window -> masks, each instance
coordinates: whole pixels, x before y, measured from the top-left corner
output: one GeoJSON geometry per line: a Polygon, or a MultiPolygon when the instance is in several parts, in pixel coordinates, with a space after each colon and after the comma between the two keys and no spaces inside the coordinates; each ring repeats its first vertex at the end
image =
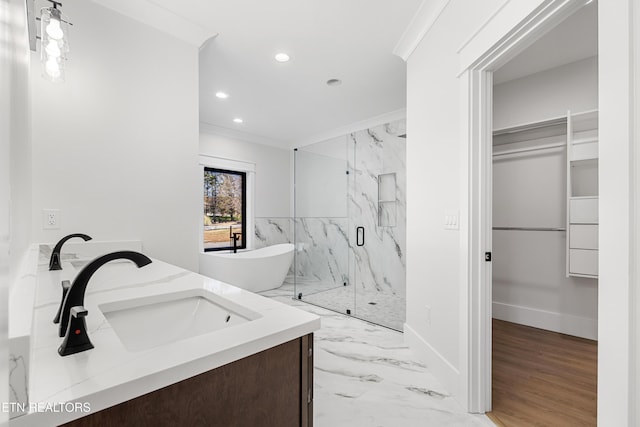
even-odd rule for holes
{"type": "Polygon", "coordinates": [[[236,248],[241,249],[246,248],[246,173],[205,167],[204,169],[203,234],[204,250],[208,251],[233,249],[235,236],[236,248]]]}

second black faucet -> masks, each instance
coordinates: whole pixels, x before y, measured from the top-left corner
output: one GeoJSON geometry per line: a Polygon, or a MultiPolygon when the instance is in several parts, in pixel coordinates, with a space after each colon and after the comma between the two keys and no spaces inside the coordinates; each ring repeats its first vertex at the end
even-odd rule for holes
{"type": "Polygon", "coordinates": [[[50,258],[49,267],[49,271],[58,270],[62,270],[61,261],[61,256],[60,254],[62,247],[67,240],[78,237],[84,239],[85,242],[92,239],[91,237],[85,234],[79,233],[74,233],[76,234],[71,234],[64,237],[58,241],[53,250],[50,258]]]}

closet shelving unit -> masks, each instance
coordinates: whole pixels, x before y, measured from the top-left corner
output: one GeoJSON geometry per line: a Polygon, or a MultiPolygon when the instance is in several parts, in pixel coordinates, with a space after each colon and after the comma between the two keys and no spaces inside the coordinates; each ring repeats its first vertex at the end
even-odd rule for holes
{"type": "Polygon", "coordinates": [[[598,278],[598,208],[599,204],[598,189],[598,112],[595,110],[576,114],[568,112],[567,117],[567,218],[566,273],[567,277],[572,276],[591,278],[598,278]]]}
{"type": "Polygon", "coordinates": [[[532,151],[566,148],[566,228],[494,227],[495,230],[562,231],[566,231],[566,277],[598,278],[598,212],[599,208],[598,183],[598,111],[593,110],[577,113],[568,112],[565,116],[494,131],[494,146],[508,144],[514,148],[503,149],[493,154],[494,158],[532,151]],[[527,141],[536,139],[539,141],[553,135],[563,135],[563,139],[566,131],[566,142],[558,142],[527,145],[527,141]]]}

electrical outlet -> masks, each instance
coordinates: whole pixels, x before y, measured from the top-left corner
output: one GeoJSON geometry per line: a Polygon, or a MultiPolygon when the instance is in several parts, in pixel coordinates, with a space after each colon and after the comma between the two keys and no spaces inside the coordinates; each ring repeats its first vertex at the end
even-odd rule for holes
{"type": "Polygon", "coordinates": [[[425,305],[425,315],[426,323],[427,325],[431,325],[431,307],[427,305],[425,305]]]}
{"type": "Polygon", "coordinates": [[[60,229],[60,209],[43,209],[43,229],[60,229]]]}

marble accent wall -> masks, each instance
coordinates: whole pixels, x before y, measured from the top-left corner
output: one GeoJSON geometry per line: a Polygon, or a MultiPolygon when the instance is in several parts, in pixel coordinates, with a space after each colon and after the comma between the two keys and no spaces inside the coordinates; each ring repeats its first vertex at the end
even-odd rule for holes
{"type": "Polygon", "coordinates": [[[254,241],[255,249],[261,248],[277,244],[288,243],[293,243],[293,219],[290,217],[256,217],[254,223],[254,241]]]}
{"type": "MultiPolygon", "coordinates": [[[[273,245],[285,243],[294,243],[294,233],[293,218],[289,217],[256,217],[254,220],[254,247],[257,249],[273,245]]],[[[293,261],[287,276],[294,276],[295,267],[293,261]]]]}

